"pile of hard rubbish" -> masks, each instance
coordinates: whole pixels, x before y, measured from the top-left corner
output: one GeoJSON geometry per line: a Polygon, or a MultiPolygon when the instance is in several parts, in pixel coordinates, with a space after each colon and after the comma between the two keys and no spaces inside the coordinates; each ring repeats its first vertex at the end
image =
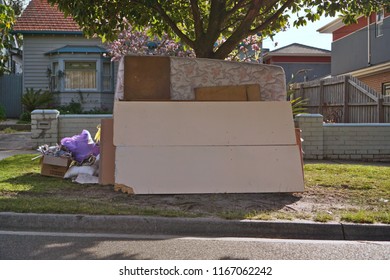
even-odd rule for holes
{"type": "Polygon", "coordinates": [[[63,138],[60,142],[61,143],[54,146],[42,145],[37,150],[42,154],[38,156],[41,158],[41,175],[64,178],[69,178],[78,183],[98,183],[99,177],[99,167],[100,149],[99,145],[100,137],[100,127],[94,139],[93,140],[88,130],[83,130],[81,134],[63,138]]]}

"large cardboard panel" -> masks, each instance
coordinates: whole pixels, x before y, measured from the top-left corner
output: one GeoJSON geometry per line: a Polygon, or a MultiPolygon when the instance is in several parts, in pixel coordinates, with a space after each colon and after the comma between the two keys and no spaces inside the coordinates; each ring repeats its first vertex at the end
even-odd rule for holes
{"type": "Polygon", "coordinates": [[[114,146],[176,146],[219,145],[295,145],[296,141],[291,106],[289,102],[181,102],[122,102],[114,103],[114,146]]]}
{"type": "Polygon", "coordinates": [[[101,119],[101,129],[100,150],[99,173],[99,184],[105,185],[110,184],[114,185],[115,181],[115,147],[113,144],[113,119],[101,119]]]}
{"type": "Polygon", "coordinates": [[[304,190],[304,185],[300,161],[299,149],[297,145],[290,146],[225,146],[215,147],[205,146],[183,147],[117,147],[116,160],[116,183],[131,187],[135,194],[214,193],[290,192],[300,192],[304,190]]]}
{"type": "Polygon", "coordinates": [[[260,101],[260,86],[257,84],[250,85],[246,85],[226,86],[204,87],[194,88],[195,95],[195,100],[200,101],[260,101]]]}
{"type": "Polygon", "coordinates": [[[124,60],[124,100],[128,101],[133,100],[170,100],[170,61],[169,57],[149,56],[126,56],[124,60]]]}

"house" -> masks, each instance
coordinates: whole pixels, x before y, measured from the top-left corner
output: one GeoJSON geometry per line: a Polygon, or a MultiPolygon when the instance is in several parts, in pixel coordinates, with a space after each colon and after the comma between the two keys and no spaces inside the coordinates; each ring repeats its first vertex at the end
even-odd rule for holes
{"type": "Polygon", "coordinates": [[[304,82],[321,78],[330,74],[331,64],[331,51],[296,43],[294,43],[267,53],[264,55],[263,60],[265,64],[279,65],[284,69],[286,76],[286,82],[304,82]]]}
{"type": "Polygon", "coordinates": [[[28,88],[48,90],[54,93],[57,105],[68,105],[71,101],[81,103],[85,111],[96,109],[100,110],[105,109],[111,110],[113,105],[114,81],[114,66],[109,57],[105,56],[107,51],[100,38],[86,38],[78,24],[70,17],[65,18],[63,13],[57,9],[57,6],[52,6],[45,0],[31,0],[26,8],[14,26],[13,31],[23,35],[23,87],[24,91],[28,88]]]}
{"type": "Polygon", "coordinates": [[[361,16],[355,24],[349,25],[345,25],[341,19],[337,19],[317,30],[321,33],[331,33],[333,36],[332,49],[332,61],[331,72],[332,76],[343,75],[352,75],[379,93],[386,95],[390,95],[390,53],[389,49],[390,41],[390,14],[383,9],[377,13],[373,13],[369,17],[361,16]]]}

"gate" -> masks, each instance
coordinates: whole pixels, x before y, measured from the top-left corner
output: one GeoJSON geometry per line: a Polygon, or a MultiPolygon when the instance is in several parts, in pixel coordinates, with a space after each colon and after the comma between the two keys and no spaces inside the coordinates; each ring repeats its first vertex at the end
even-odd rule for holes
{"type": "Polygon", "coordinates": [[[0,103],[5,109],[7,118],[18,118],[22,112],[22,105],[21,100],[23,91],[22,90],[22,75],[18,74],[5,74],[0,77],[0,103]]]}

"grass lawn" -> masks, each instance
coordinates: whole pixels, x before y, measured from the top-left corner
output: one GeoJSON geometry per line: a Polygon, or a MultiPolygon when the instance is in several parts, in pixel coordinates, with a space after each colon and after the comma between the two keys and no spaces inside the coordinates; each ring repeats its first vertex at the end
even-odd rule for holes
{"type": "Polygon", "coordinates": [[[39,175],[40,167],[38,160],[32,161],[33,155],[17,155],[0,161],[0,211],[44,213],[62,213],[124,215],[151,215],[171,217],[206,217],[210,216],[228,219],[284,219],[293,220],[297,219],[312,220],[322,222],[339,221],[359,223],[383,223],[390,224],[390,166],[378,166],[366,164],[331,164],[309,163],[305,164],[305,192],[293,194],[210,194],[178,195],[135,195],[131,196],[113,191],[113,186],[89,185],[80,185],[67,180],[39,175]]]}

